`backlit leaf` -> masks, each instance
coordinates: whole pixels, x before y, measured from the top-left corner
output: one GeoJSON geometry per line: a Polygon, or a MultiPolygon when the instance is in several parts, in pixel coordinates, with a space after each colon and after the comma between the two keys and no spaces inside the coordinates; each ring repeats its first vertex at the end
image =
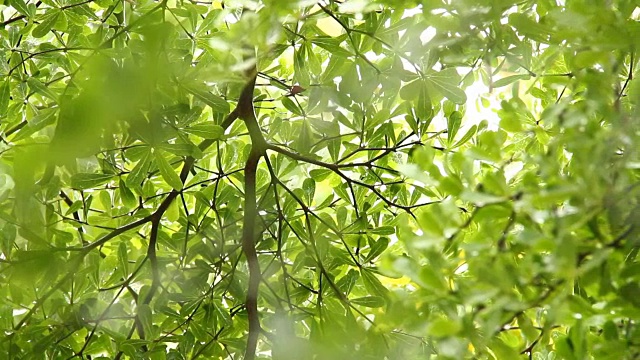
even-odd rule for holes
{"type": "Polygon", "coordinates": [[[178,190],[182,190],[182,182],[180,178],[171,165],[167,160],[164,153],[160,151],[154,151],[155,158],[155,162],[162,177],[173,189],[178,190]]]}

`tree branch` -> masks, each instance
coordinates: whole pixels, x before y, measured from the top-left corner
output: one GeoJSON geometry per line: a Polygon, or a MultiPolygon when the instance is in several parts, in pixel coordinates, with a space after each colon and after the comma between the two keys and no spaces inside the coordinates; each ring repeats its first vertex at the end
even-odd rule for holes
{"type": "Polygon", "coordinates": [[[246,257],[249,270],[249,282],[245,304],[249,320],[249,330],[244,360],[254,360],[260,328],[259,316],[257,306],[258,289],[261,276],[260,272],[260,268],[255,247],[255,229],[257,212],[256,205],[256,174],[257,166],[262,154],[254,149],[250,153],[245,166],[245,196],[243,226],[242,243],[242,249],[246,257]]]}
{"type": "Polygon", "coordinates": [[[257,167],[260,159],[265,153],[267,146],[255,116],[253,102],[253,93],[255,86],[257,71],[253,67],[250,81],[241,94],[237,107],[239,117],[244,120],[251,138],[251,151],[245,165],[245,194],[242,242],[242,249],[246,257],[249,270],[249,281],[245,305],[249,321],[249,328],[244,360],[254,360],[259,335],[261,330],[257,303],[261,272],[255,246],[256,240],[256,219],[257,215],[256,194],[256,177],[257,167]]]}

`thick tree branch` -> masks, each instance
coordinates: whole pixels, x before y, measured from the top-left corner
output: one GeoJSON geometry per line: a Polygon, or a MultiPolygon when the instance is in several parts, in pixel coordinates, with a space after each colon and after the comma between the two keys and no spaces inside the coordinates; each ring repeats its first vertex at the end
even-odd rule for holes
{"type": "Polygon", "coordinates": [[[245,195],[243,224],[242,245],[242,249],[246,257],[249,270],[249,282],[245,304],[249,320],[249,330],[244,360],[250,360],[254,359],[260,327],[259,317],[257,306],[258,289],[261,277],[259,264],[255,247],[255,229],[257,212],[256,205],[256,172],[258,163],[262,155],[259,151],[252,150],[246,163],[245,170],[245,195]]]}
{"type": "Polygon", "coordinates": [[[251,138],[252,146],[250,154],[245,165],[245,196],[243,222],[242,249],[246,257],[249,270],[249,281],[245,305],[249,321],[249,327],[244,360],[254,360],[259,335],[261,331],[257,302],[259,286],[261,278],[261,272],[255,246],[256,240],[256,219],[257,215],[256,194],[256,177],[257,167],[260,159],[265,153],[267,146],[256,119],[253,104],[253,94],[257,73],[255,67],[251,73],[252,78],[241,94],[237,108],[239,117],[244,120],[251,138]]]}

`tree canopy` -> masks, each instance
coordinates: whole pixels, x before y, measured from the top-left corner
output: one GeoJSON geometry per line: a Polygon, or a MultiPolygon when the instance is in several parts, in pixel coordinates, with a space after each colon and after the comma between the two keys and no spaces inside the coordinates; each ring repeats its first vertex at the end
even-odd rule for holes
{"type": "Polygon", "coordinates": [[[134,0],[0,0],[0,357],[8,359],[526,359],[636,359],[640,357],[640,126],[637,48],[640,44],[640,9],[634,0],[428,0],[424,1],[134,0]]]}

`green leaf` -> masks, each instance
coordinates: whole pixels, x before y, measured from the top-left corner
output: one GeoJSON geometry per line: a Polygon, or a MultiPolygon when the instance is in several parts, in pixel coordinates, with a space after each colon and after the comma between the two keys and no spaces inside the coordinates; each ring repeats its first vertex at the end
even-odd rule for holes
{"type": "Polygon", "coordinates": [[[424,83],[421,79],[417,79],[404,85],[400,90],[399,95],[401,99],[409,101],[417,98],[424,84],[424,83]]]}
{"type": "MultiPolygon", "coordinates": [[[[382,237],[376,241],[370,241],[369,246],[370,244],[370,249],[365,260],[366,262],[373,260],[385,251],[389,245],[389,239],[386,237],[382,237]]],[[[395,235],[395,231],[391,233],[395,235]]]]}
{"type": "Polygon", "coordinates": [[[419,278],[426,288],[432,291],[446,292],[448,289],[445,278],[444,277],[439,269],[432,265],[426,265],[421,267],[419,274],[419,278]]]}
{"type": "Polygon", "coordinates": [[[383,297],[377,296],[366,296],[358,298],[352,299],[348,301],[353,304],[371,308],[376,308],[383,307],[385,304],[385,300],[383,297]]]}
{"type": "Polygon", "coordinates": [[[144,330],[144,333],[148,336],[152,336],[153,332],[153,315],[151,307],[147,304],[139,304],[137,310],[137,316],[144,330]]]}
{"type": "Polygon", "coordinates": [[[294,53],[294,81],[304,88],[308,88],[310,81],[310,76],[308,67],[308,63],[306,53],[306,47],[301,47],[294,53]]]}
{"type": "Polygon", "coordinates": [[[294,101],[289,98],[291,97],[283,97],[282,96],[281,101],[284,107],[288,110],[297,115],[302,115],[301,109],[298,106],[294,101]]]}
{"type": "Polygon", "coordinates": [[[517,318],[518,324],[522,332],[528,340],[532,342],[536,340],[539,335],[539,331],[535,328],[531,319],[527,316],[521,313],[517,318]]]}
{"type": "Polygon", "coordinates": [[[174,222],[178,220],[180,215],[180,207],[178,202],[174,200],[170,205],[165,213],[167,220],[174,222]]]}
{"type": "Polygon", "coordinates": [[[121,179],[119,183],[120,196],[125,206],[132,208],[136,206],[137,204],[137,200],[135,196],[131,190],[127,187],[125,182],[121,179]]]}
{"type": "Polygon", "coordinates": [[[314,197],[316,186],[315,180],[311,178],[307,178],[303,181],[302,188],[305,194],[307,204],[311,206],[314,197]]]}
{"type": "Polygon", "coordinates": [[[497,196],[485,193],[478,192],[465,190],[460,196],[461,199],[468,201],[478,206],[482,206],[490,204],[500,203],[507,200],[507,198],[503,196],[497,196]]]}
{"type": "Polygon", "coordinates": [[[530,79],[530,75],[512,75],[498,80],[493,83],[493,88],[499,88],[520,80],[528,80],[530,79]]]}
{"type": "Polygon", "coordinates": [[[164,155],[161,151],[156,151],[154,152],[156,164],[160,173],[162,177],[167,183],[171,187],[176,190],[181,190],[183,186],[182,182],[178,174],[174,170],[167,160],[164,155]]]}
{"type": "Polygon", "coordinates": [[[59,31],[66,32],[68,27],[68,21],[67,16],[65,11],[60,11],[60,16],[59,14],[58,18],[53,27],[54,29],[59,31]]]}
{"type": "Polygon", "coordinates": [[[376,112],[374,116],[366,123],[367,127],[367,129],[371,129],[375,128],[381,124],[389,119],[390,114],[390,110],[385,108],[376,112]]]}
{"type": "Polygon", "coordinates": [[[45,15],[40,24],[33,29],[32,34],[35,38],[40,38],[44,36],[49,33],[57,21],[60,14],[60,10],[49,10],[45,15]]]}
{"type": "Polygon", "coordinates": [[[620,287],[619,292],[621,298],[632,303],[636,307],[640,307],[640,285],[633,283],[628,283],[620,287]]]}
{"type": "Polygon", "coordinates": [[[451,143],[453,142],[462,122],[462,115],[459,111],[455,111],[451,113],[447,119],[447,132],[448,142],[451,143]]]}
{"type": "Polygon", "coordinates": [[[71,176],[71,187],[75,189],[82,190],[90,189],[104,184],[111,180],[115,175],[107,174],[85,173],[78,173],[71,176]]]}
{"type": "Polygon", "coordinates": [[[333,82],[334,78],[342,74],[344,69],[347,68],[353,64],[350,60],[345,59],[344,57],[338,56],[331,56],[325,70],[322,74],[320,78],[322,83],[329,82],[329,83],[333,82]]]}
{"type": "Polygon", "coordinates": [[[31,15],[28,9],[27,5],[24,0],[9,0],[9,5],[11,6],[23,15],[26,16],[31,16],[31,15]]]}
{"type": "Polygon", "coordinates": [[[56,120],[57,109],[52,108],[41,110],[38,114],[31,119],[28,124],[18,131],[18,132],[12,139],[12,141],[18,141],[29,138],[33,134],[49,125],[54,124],[56,120]]]}
{"type": "Polygon", "coordinates": [[[128,251],[126,243],[127,242],[121,241],[118,247],[118,258],[119,268],[125,278],[127,277],[129,273],[128,266],[128,251]]]}
{"type": "Polygon", "coordinates": [[[395,234],[395,228],[392,226],[378,226],[380,227],[375,227],[367,231],[370,232],[368,233],[379,235],[390,235],[395,234]]]}
{"type": "Polygon", "coordinates": [[[78,200],[73,202],[66,212],[65,215],[69,215],[74,213],[81,209],[83,209],[82,208],[84,204],[82,201],[78,200]]]}
{"type": "Polygon", "coordinates": [[[463,136],[451,149],[456,148],[464,144],[470,140],[475,134],[477,130],[477,125],[473,125],[463,136]]]}
{"type": "Polygon", "coordinates": [[[465,92],[458,86],[460,77],[455,68],[450,68],[437,72],[431,72],[425,76],[427,83],[433,87],[437,91],[453,102],[459,104],[464,104],[467,98],[465,92]]]}
{"type": "Polygon", "coordinates": [[[27,82],[29,86],[33,91],[37,93],[45,96],[55,101],[57,101],[58,96],[52,91],[38,80],[32,77],[27,79],[27,82]]]}
{"type": "Polygon", "coordinates": [[[440,316],[435,319],[430,321],[427,329],[427,333],[432,336],[442,338],[455,335],[462,330],[462,326],[459,321],[456,321],[443,316],[440,316]]]}
{"type": "Polygon", "coordinates": [[[348,295],[352,290],[356,284],[357,281],[360,276],[358,272],[354,269],[350,269],[336,284],[336,285],[343,293],[348,295]]]}
{"type": "Polygon", "coordinates": [[[500,339],[495,337],[489,346],[488,346],[496,355],[498,359],[518,359],[520,356],[519,352],[515,350],[500,339]]]}
{"type": "Polygon", "coordinates": [[[361,273],[363,282],[368,292],[373,295],[382,297],[387,298],[389,291],[371,271],[363,267],[360,272],[361,273]]]}
{"type": "Polygon", "coordinates": [[[0,113],[5,114],[8,108],[8,106],[10,99],[10,78],[8,77],[1,83],[0,84],[0,113]]]}
{"type": "Polygon", "coordinates": [[[195,145],[191,143],[178,143],[176,144],[166,143],[156,145],[156,148],[161,149],[169,153],[180,156],[192,156],[197,159],[202,158],[203,155],[201,150],[195,145]]]}
{"type": "Polygon", "coordinates": [[[517,29],[519,33],[532,39],[540,42],[547,43],[548,37],[552,32],[552,28],[548,25],[544,25],[533,20],[528,16],[524,14],[520,13],[511,13],[508,18],[509,24],[513,26],[517,29]]]}
{"type": "Polygon", "coordinates": [[[205,139],[211,139],[216,140],[221,138],[224,134],[224,130],[221,126],[213,124],[197,124],[184,129],[185,132],[198,136],[205,139]]]}
{"type": "Polygon", "coordinates": [[[139,188],[143,180],[147,176],[147,172],[151,163],[152,155],[150,148],[147,147],[144,156],[138,162],[129,174],[126,179],[126,184],[130,187],[135,189],[139,188]]]}
{"type": "Polygon", "coordinates": [[[317,182],[321,182],[323,181],[333,173],[331,170],[325,169],[314,169],[309,172],[309,173],[312,178],[317,182]]]}
{"type": "Polygon", "coordinates": [[[230,106],[227,101],[220,97],[215,95],[210,92],[199,88],[199,86],[194,84],[182,84],[183,88],[217,112],[224,113],[228,113],[230,109],[230,106]]]}
{"type": "Polygon", "coordinates": [[[311,39],[313,44],[325,49],[330,52],[333,56],[337,56],[345,58],[348,57],[353,56],[353,54],[347,50],[341,47],[340,45],[347,36],[346,34],[345,34],[335,38],[334,37],[322,36],[316,37],[311,39]]]}
{"type": "Polygon", "coordinates": [[[300,127],[300,131],[296,140],[292,146],[299,152],[303,154],[309,154],[311,150],[311,147],[314,143],[312,131],[308,120],[303,120],[300,127]]]}

